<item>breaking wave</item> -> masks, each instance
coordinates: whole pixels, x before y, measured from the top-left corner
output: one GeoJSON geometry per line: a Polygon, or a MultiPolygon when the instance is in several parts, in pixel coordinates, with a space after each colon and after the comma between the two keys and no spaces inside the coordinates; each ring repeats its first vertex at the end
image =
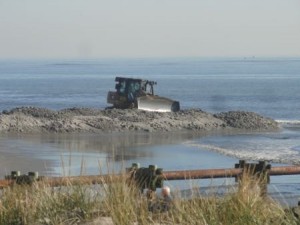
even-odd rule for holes
{"type": "Polygon", "coordinates": [[[300,129],[300,120],[276,120],[276,122],[277,122],[283,127],[299,127],[300,129]]]}
{"type": "Polygon", "coordinates": [[[270,146],[264,148],[263,150],[259,149],[238,149],[221,147],[216,145],[210,144],[204,144],[191,141],[184,144],[190,147],[195,147],[202,150],[206,150],[215,152],[226,156],[233,157],[239,159],[248,160],[261,161],[267,161],[275,163],[300,164],[300,155],[298,150],[287,147],[275,150],[270,146]]]}

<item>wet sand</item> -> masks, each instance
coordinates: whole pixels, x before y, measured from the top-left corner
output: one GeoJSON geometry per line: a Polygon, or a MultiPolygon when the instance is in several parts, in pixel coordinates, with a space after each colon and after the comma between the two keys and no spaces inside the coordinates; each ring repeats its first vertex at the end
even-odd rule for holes
{"type": "MultiPolygon", "coordinates": [[[[185,157],[187,146],[182,145],[185,141],[216,133],[231,132],[266,130],[278,129],[278,125],[273,119],[263,117],[255,113],[242,111],[213,114],[208,113],[198,109],[182,110],[175,113],[168,113],[148,112],[135,109],[122,110],[118,109],[109,110],[85,108],[74,108],[55,111],[43,108],[21,107],[9,111],[5,110],[0,114],[0,149],[1,155],[0,159],[1,167],[0,176],[8,173],[12,170],[31,171],[38,171],[42,174],[65,175],[77,175],[86,171],[91,174],[99,173],[100,167],[106,167],[107,162],[113,163],[130,162],[138,159],[150,163],[154,146],[159,146],[163,155],[163,149],[173,145],[181,146],[183,157],[185,157]],[[141,151],[148,146],[152,147],[146,151],[141,151]]],[[[155,161],[151,163],[157,164],[161,156],[158,154],[155,161]]],[[[170,167],[177,165],[175,160],[171,160],[170,167]]],[[[187,162],[195,158],[186,157],[187,162]]],[[[170,155],[170,159],[174,156],[170,155]]]]}
{"type": "MultiPolygon", "coordinates": [[[[125,133],[91,134],[90,133],[80,134],[2,134],[0,137],[0,163],[1,167],[0,178],[14,170],[20,170],[23,174],[32,171],[37,171],[43,175],[78,175],[82,173],[89,174],[99,174],[101,169],[104,173],[107,169],[107,165],[115,165],[117,169],[131,165],[132,162],[138,162],[146,166],[150,164],[156,164],[167,169],[181,169],[202,168],[204,164],[207,164],[207,160],[212,161],[216,161],[216,165],[220,165],[220,161],[223,157],[225,162],[229,157],[219,155],[217,160],[203,155],[199,150],[194,150],[185,143],[196,138],[216,134],[207,132],[199,134],[188,132],[150,133],[129,132],[125,133]],[[199,164],[194,161],[192,160],[199,160],[199,164]],[[197,155],[201,153],[201,157],[197,155]]],[[[218,155],[219,154],[207,152],[206,154],[218,155]]]]}
{"type": "MultiPolygon", "coordinates": [[[[223,168],[233,168],[234,164],[238,162],[238,159],[222,155],[218,153],[194,147],[189,144],[191,141],[196,140],[208,135],[221,135],[225,133],[219,132],[196,134],[192,132],[176,133],[138,133],[83,134],[2,134],[0,137],[0,177],[4,178],[4,175],[9,174],[13,170],[19,170],[22,174],[26,174],[30,171],[38,171],[40,175],[52,176],[85,175],[89,175],[105,173],[109,170],[117,173],[124,168],[131,166],[132,163],[137,162],[146,167],[151,164],[155,164],[165,170],[179,170],[200,169],[223,168]]],[[[290,178],[286,177],[272,178],[270,189],[271,195],[277,199],[283,204],[296,205],[299,194],[297,180],[295,176],[290,178]]],[[[170,186],[175,190],[182,190],[187,196],[192,186],[199,187],[204,193],[211,191],[211,187],[215,185],[234,184],[234,179],[218,179],[212,180],[208,179],[188,182],[182,181],[178,181],[166,182],[166,185],[170,186]]]]}
{"type": "MultiPolygon", "coordinates": [[[[0,177],[4,177],[13,170],[19,170],[22,174],[26,174],[30,171],[38,171],[40,175],[52,176],[89,175],[105,173],[113,169],[118,172],[136,162],[145,167],[151,164],[155,164],[165,170],[177,170],[223,168],[232,168],[238,159],[222,155],[218,153],[191,146],[188,142],[206,136],[277,129],[277,123],[271,119],[262,117],[258,114],[246,112],[231,112],[214,115],[198,110],[191,110],[183,111],[178,114],[164,114],[148,112],[142,112],[135,110],[113,110],[109,111],[85,109],[68,109],[61,111],[51,111],[46,109],[28,108],[21,108],[0,114],[0,177]]],[[[180,189],[189,189],[191,184],[179,182],[180,189]]],[[[211,180],[201,181],[201,186],[207,184],[211,185],[211,180]]],[[[217,184],[224,184],[224,181],[216,179],[217,184]]],[[[170,184],[176,187],[177,182],[170,184]]]]}

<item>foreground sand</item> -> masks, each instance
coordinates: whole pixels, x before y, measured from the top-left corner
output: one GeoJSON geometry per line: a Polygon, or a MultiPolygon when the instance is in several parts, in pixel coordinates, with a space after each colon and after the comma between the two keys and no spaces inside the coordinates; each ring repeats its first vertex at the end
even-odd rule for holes
{"type": "Polygon", "coordinates": [[[239,111],[214,114],[208,113],[198,109],[192,109],[184,110],[174,113],[170,113],[148,112],[135,109],[128,109],[124,110],[118,109],[102,110],[104,109],[78,108],[74,108],[55,111],[43,108],[25,107],[13,109],[9,111],[3,111],[0,115],[0,132],[5,133],[13,132],[22,133],[35,133],[44,132],[53,133],[57,132],[61,133],[70,132],[90,132],[94,133],[103,132],[145,131],[147,132],[160,131],[192,131],[196,132],[203,131],[210,131],[226,129],[266,130],[275,129],[279,126],[275,121],[252,112],[247,112],[239,111]]]}

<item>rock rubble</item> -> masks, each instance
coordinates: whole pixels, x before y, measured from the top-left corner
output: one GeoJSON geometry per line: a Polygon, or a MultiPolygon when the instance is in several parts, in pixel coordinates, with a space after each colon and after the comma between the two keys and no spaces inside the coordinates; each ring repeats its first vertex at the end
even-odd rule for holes
{"type": "Polygon", "coordinates": [[[174,113],[168,113],[150,112],[133,109],[108,109],[76,108],[72,108],[56,111],[44,108],[30,107],[22,107],[13,109],[9,111],[5,110],[0,115],[0,132],[34,133],[39,132],[47,132],[51,133],[56,132],[62,133],[67,132],[113,132],[136,131],[144,131],[148,132],[161,131],[211,131],[221,129],[229,129],[264,130],[276,129],[278,126],[277,122],[272,119],[264,117],[256,113],[250,112],[238,111],[226,112],[215,114],[205,112],[200,109],[190,109],[184,110],[174,113]]]}

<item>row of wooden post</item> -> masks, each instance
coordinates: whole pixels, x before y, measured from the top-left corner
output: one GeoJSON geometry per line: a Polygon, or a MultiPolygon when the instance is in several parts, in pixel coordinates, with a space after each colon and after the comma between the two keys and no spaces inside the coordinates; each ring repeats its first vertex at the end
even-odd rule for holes
{"type": "Polygon", "coordinates": [[[13,171],[11,175],[7,176],[5,180],[0,180],[0,188],[5,188],[5,187],[17,184],[33,184],[31,183],[42,181],[50,186],[58,186],[82,184],[92,184],[112,182],[123,179],[125,176],[134,180],[141,190],[142,189],[147,188],[154,189],[162,186],[164,180],[180,180],[199,179],[228,178],[233,177],[237,180],[240,180],[244,173],[247,172],[247,175],[258,181],[259,181],[261,193],[264,196],[267,192],[267,185],[270,181],[270,176],[283,175],[291,175],[300,174],[300,166],[290,166],[272,167],[264,161],[260,161],[257,163],[248,163],[241,159],[237,165],[236,163],[234,168],[224,169],[187,170],[179,171],[162,171],[164,170],[153,165],[152,166],[139,168],[139,164],[135,163],[128,169],[126,174],[106,175],[77,176],[65,177],[39,177],[37,172],[31,172],[26,175],[20,175],[20,172],[13,171]]]}
{"type": "Polygon", "coordinates": [[[235,177],[236,180],[240,185],[245,175],[252,181],[252,183],[259,186],[260,195],[265,196],[267,193],[267,185],[270,181],[270,175],[271,165],[266,163],[265,161],[261,161],[258,163],[247,163],[243,160],[240,160],[238,164],[235,164],[235,169],[219,169],[205,170],[175,171],[163,172],[162,168],[158,168],[152,164],[148,168],[144,167],[140,168],[138,164],[134,163],[131,168],[126,169],[130,174],[130,179],[134,181],[141,191],[144,189],[149,189],[154,191],[158,188],[162,188],[164,180],[176,180],[199,179],[224,178],[235,177]]]}

